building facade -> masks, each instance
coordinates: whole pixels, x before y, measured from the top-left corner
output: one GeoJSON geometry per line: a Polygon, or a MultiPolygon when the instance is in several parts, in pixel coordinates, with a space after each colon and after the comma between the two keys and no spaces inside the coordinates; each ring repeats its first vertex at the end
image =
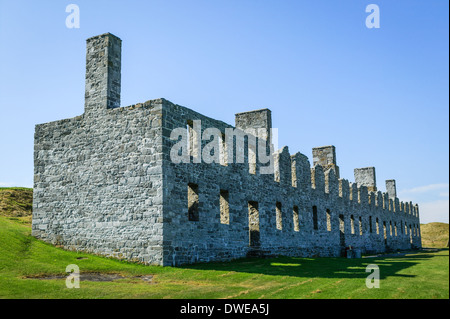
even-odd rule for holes
{"type": "Polygon", "coordinates": [[[355,169],[355,183],[339,177],[335,146],[313,148],[313,167],[302,153],[290,154],[287,146],[271,153],[272,137],[271,110],[265,109],[236,114],[235,127],[162,99],[120,108],[121,39],[109,33],[87,39],[85,110],[83,114],[74,118],[36,125],[35,131],[33,212],[32,231],[33,236],[64,248],[150,264],[167,265],[224,260],[254,255],[321,256],[339,256],[350,246],[366,253],[421,248],[420,226],[418,205],[400,201],[396,196],[395,180],[386,181],[386,192],[377,191],[374,167],[355,169]],[[231,137],[232,143],[226,145],[227,132],[248,132],[259,128],[255,145],[252,135],[247,133],[240,144],[237,135],[231,137]],[[173,135],[173,131],[185,127],[187,146],[173,154],[183,137],[173,135]],[[260,164],[259,141],[263,141],[271,161],[267,164],[260,164]],[[201,153],[208,155],[214,154],[212,162],[201,160],[201,153]],[[184,161],[174,161],[181,151],[184,161]],[[206,135],[215,137],[209,140],[201,138],[206,135]],[[210,145],[218,145],[211,154],[210,145]],[[211,135],[207,128],[215,128],[211,135]]]}

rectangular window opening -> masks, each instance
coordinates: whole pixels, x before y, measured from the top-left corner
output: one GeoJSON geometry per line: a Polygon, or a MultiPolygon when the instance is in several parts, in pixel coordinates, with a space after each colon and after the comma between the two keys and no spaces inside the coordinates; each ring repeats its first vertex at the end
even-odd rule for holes
{"type": "Polygon", "coordinates": [[[331,226],[332,228],[331,223],[331,213],[329,209],[326,210],[327,226],[327,231],[331,231],[332,230],[331,226]]]}
{"type": "Polygon", "coordinates": [[[340,244],[341,248],[344,248],[345,246],[345,223],[344,216],[343,214],[339,214],[339,232],[340,244]]]}
{"type": "Polygon", "coordinates": [[[298,206],[293,206],[293,219],[294,227],[294,231],[299,231],[299,213],[298,206]]]}
{"type": "Polygon", "coordinates": [[[351,234],[355,234],[355,228],[354,217],[352,214],[350,218],[351,222],[351,234]]]}
{"type": "Polygon", "coordinates": [[[255,248],[261,247],[260,246],[260,238],[259,221],[259,217],[258,202],[253,201],[249,201],[248,204],[249,226],[249,246],[255,248]]]}
{"type": "Polygon", "coordinates": [[[317,206],[314,206],[312,207],[313,211],[313,226],[314,230],[318,230],[318,221],[317,210],[317,206]]]}
{"type": "Polygon", "coordinates": [[[199,202],[198,189],[198,185],[196,184],[189,183],[188,186],[188,217],[189,221],[199,221],[199,202]]]}
{"type": "Polygon", "coordinates": [[[411,225],[409,225],[409,229],[410,241],[411,245],[413,242],[412,232],[411,225]]]}
{"type": "Polygon", "coordinates": [[[359,217],[359,235],[362,236],[363,234],[363,228],[362,221],[362,217],[359,217]]]}
{"type": "Polygon", "coordinates": [[[230,220],[229,213],[229,192],[226,190],[220,190],[220,222],[223,224],[229,224],[229,218],[230,220]]]}
{"type": "Polygon", "coordinates": [[[194,127],[193,120],[187,120],[186,123],[187,132],[188,140],[188,153],[190,157],[196,157],[201,154],[198,154],[198,147],[199,139],[197,131],[194,130],[194,127]]]}
{"type": "Polygon", "coordinates": [[[282,230],[283,227],[282,222],[282,206],[280,202],[276,202],[276,227],[278,230],[282,230]]]}
{"type": "Polygon", "coordinates": [[[224,166],[227,166],[228,164],[228,154],[226,141],[226,137],[224,133],[221,134],[220,153],[220,164],[224,166]]]}

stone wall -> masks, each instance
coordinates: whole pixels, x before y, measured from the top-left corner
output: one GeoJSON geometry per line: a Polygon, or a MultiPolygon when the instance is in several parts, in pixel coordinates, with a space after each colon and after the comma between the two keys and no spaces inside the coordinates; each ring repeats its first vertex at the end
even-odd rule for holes
{"type": "Polygon", "coordinates": [[[358,168],[354,169],[354,173],[355,181],[358,185],[365,186],[367,187],[369,191],[377,192],[376,181],[375,167],[367,167],[365,168],[358,168]]]}
{"type": "MultiPolygon", "coordinates": [[[[218,163],[207,164],[189,163],[174,164],[166,153],[164,159],[164,245],[165,265],[170,265],[201,261],[225,260],[244,256],[256,249],[270,255],[282,254],[296,256],[339,256],[344,248],[350,245],[365,252],[383,252],[388,250],[409,249],[412,245],[420,248],[420,234],[414,233],[411,238],[409,227],[418,232],[419,221],[417,207],[390,199],[386,193],[368,191],[367,186],[350,183],[344,179],[338,179],[334,169],[324,172],[323,166],[317,165],[310,169],[310,163],[305,155],[298,153],[291,156],[287,147],[282,147],[275,155],[275,171],[273,175],[253,173],[247,155],[243,164],[229,163],[225,166],[218,163]],[[195,221],[188,221],[187,195],[189,182],[198,186],[199,219],[195,221]],[[220,211],[221,190],[228,191],[229,223],[221,224],[220,211]],[[254,211],[257,207],[259,219],[259,244],[251,246],[251,229],[255,223],[254,211]],[[317,212],[317,229],[314,228],[313,205],[317,212]],[[344,232],[340,232],[340,214],[343,218],[344,232]],[[383,228],[384,223],[387,230],[385,239],[383,228]],[[408,233],[404,232],[405,223],[408,227],[408,233]],[[281,209],[281,221],[277,213],[281,209]]],[[[200,120],[202,130],[213,126],[223,131],[231,126],[202,115],[189,109],[166,101],[163,108],[164,125],[168,128],[184,127],[188,121],[200,120]]],[[[175,141],[164,135],[165,149],[173,148],[175,141]]]]}
{"type": "Polygon", "coordinates": [[[271,111],[266,109],[236,114],[235,127],[163,99],[158,99],[127,107],[120,107],[120,70],[121,40],[110,33],[87,39],[85,114],[74,118],[36,125],[34,159],[35,164],[32,232],[33,236],[68,249],[93,253],[151,264],[166,265],[232,259],[254,254],[302,256],[340,256],[345,248],[350,245],[365,252],[379,252],[420,246],[418,205],[400,202],[396,196],[395,181],[387,181],[388,194],[376,190],[374,170],[355,170],[355,184],[340,178],[334,145],[313,149],[314,164],[312,168],[306,155],[298,153],[291,155],[287,146],[273,152],[273,161],[267,165],[260,164],[257,150],[266,144],[266,153],[272,144],[271,111]],[[226,130],[261,128],[263,144],[253,145],[253,152],[247,150],[253,136],[248,135],[241,146],[233,137],[233,147],[224,146],[226,130]],[[186,143],[187,159],[178,163],[172,160],[172,151],[180,139],[173,139],[172,132],[177,128],[183,128],[190,140],[186,143]],[[216,138],[221,147],[217,161],[210,163],[198,160],[204,147],[216,138]],[[207,128],[217,128],[220,134],[203,141],[201,137],[207,128]],[[237,150],[246,150],[242,161],[238,161],[237,150]],[[197,133],[194,129],[199,122],[202,126],[197,133]],[[200,153],[194,150],[200,145],[200,153]]]}
{"type": "Polygon", "coordinates": [[[163,260],[162,171],[162,100],[156,100],[141,104],[120,108],[121,39],[108,33],[87,39],[85,110],[84,114],[74,118],[37,125],[35,129],[33,209],[32,232],[33,236],[65,248],[149,263],[162,264],[163,260]]]}
{"type": "Polygon", "coordinates": [[[153,263],[162,264],[162,244],[163,238],[162,211],[162,132],[161,128],[162,114],[160,101],[156,100],[143,105],[106,110],[94,118],[83,116],[36,126],[34,159],[35,165],[32,231],[33,236],[68,249],[84,251],[109,256],[153,263]]]}

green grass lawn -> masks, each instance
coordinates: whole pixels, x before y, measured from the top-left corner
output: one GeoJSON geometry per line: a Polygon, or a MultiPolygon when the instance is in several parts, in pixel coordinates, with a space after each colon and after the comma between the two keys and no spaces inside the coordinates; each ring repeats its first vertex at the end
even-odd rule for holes
{"type": "Polygon", "coordinates": [[[57,248],[33,238],[30,234],[30,226],[13,217],[0,217],[0,298],[176,298],[180,299],[201,298],[375,298],[449,298],[449,285],[448,250],[441,250],[437,252],[415,252],[402,257],[350,259],[338,258],[298,258],[282,257],[267,259],[241,259],[230,262],[197,264],[178,267],[145,266],[86,254],[67,251],[57,248]],[[78,264],[81,273],[93,272],[122,274],[125,278],[110,282],[81,281],[79,289],[68,289],[65,285],[65,279],[44,280],[26,278],[53,274],[68,275],[65,271],[68,264],[78,264]],[[368,264],[377,264],[380,269],[380,288],[366,289],[365,279],[368,274],[364,271],[368,264]],[[154,276],[151,283],[142,280],[136,276],[150,274],[154,276]]]}
{"type": "Polygon", "coordinates": [[[421,227],[422,245],[424,247],[434,247],[438,248],[447,247],[448,242],[449,238],[449,224],[445,223],[433,222],[434,223],[422,224],[419,226],[421,227]]]}
{"type": "Polygon", "coordinates": [[[32,199],[33,193],[33,189],[29,188],[17,187],[0,187],[0,216],[12,217],[16,217],[22,221],[27,223],[31,223],[32,199]]]}

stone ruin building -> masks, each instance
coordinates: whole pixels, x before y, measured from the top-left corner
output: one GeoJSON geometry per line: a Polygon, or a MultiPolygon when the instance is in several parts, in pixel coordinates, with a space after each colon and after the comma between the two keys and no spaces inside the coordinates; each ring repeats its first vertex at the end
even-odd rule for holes
{"type": "Polygon", "coordinates": [[[126,107],[120,107],[121,55],[121,39],[109,33],[87,39],[85,99],[85,114],[72,118],[36,125],[34,149],[34,182],[32,236],[64,248],[150,264],[167,265],[224,260],[254,255],[321,256],[341,256],[348,245],[365,253],[373,253],[422,247],[418,205],[397,199],[395,179],[386,181],[386,193],[377,189],[374,167],[354,169],[355,182],[340,178],[334,145],[314,148],[312,169],[308,157],[300,153],[290,154],[286,146],[274,153],[274,174],[260,174],[260,166],[249,162],[248,152],[243,163],[192,163],[173,163],[169,152],[176,142],[170,138],[171,131],[178,127],[190,127],[195,120],[201,120],[202,128],[213,127],[223,131],[227,128],[263,128],[270,140],[271,112],[265,109],[236,114],[235,127],[161,98],[126,107]]]}

